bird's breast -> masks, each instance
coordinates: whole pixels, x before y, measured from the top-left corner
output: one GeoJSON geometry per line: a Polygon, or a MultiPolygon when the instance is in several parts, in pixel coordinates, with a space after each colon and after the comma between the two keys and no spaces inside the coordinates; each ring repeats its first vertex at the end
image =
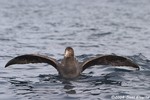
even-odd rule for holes
{"type": "Polygon", "coordinates": [[[65,78],[74,78],[80,75],[80,71],[79,67],[75,66],[65,66],[61,67],[60,71],[60,75],[65,78]]]}

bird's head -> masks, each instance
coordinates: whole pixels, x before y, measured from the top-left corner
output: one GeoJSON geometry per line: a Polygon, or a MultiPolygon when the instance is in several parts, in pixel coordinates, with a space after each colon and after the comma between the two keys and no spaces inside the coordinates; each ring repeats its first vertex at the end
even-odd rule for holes
{"type": "Polygon", "coordinates": [[[74,57],[74,51],[72,47],[67,47],[65,50],[64,58],[65,57],[67,58],[74,57]]]}

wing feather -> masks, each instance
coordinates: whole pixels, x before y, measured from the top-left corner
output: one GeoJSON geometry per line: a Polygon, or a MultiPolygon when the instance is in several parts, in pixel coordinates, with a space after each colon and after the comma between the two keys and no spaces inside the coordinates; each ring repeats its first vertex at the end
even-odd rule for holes
{"type": "Polygon", "coordinates": [[[47,56],[40,55],[34,54],[28,54],[24,55],[18,56],[14,58],[9,61],[8,62],[5,66],[6,67],[7,67],[14,64],[22,64],[37,63],[47,63],[53,66],[54,68],[58,69],[58,64],[59,64],[55,59],[47,57],[47,56]]]}
{"type": "Polygon", "coordinates": [[[91,66],[98,65],[105,65],[120,66],[127,66],[135,68],[139,70],[139,66],[135,63],[129,59],[121,56],[113,55],[103,55],[105,56],[100,56],[89,59],[83,62],[82,67],[82,71],[83,71],[87,68],[91,66]]]}

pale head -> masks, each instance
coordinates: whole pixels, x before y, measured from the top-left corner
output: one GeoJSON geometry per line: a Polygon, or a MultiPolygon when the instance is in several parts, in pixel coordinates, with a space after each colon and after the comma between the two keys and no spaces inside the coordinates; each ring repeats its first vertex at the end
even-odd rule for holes
{"type": "Polygon", "coordinates": [[[67,47],[65,50],[65,52],[64,57],[68,57],[66,58],[70,57],[74,57],[74,51],[72,47],[67,47]]]}

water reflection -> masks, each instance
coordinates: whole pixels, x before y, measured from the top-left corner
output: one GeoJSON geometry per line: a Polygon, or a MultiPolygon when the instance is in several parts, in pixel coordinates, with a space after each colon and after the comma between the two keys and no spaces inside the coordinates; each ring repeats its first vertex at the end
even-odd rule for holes
{"type": "Polygon", "coordinates": [[[121,86],[122,81],[114,80],[110,80],[112,79],[110,78],[114,76],[111,76],[108,74],[104,76],[103,75],[103,79],[99,80],[98,79],[94,81],[94,84],[95,86],[100,85],[106,84],[113,85],[117,85],[121,86]]]}
{"type": "MultiPolygon", "coordinates": [[[[52,74],[47,75],[43,74],[44,75],[39,75],[39,80],[38,82],[28,81],[19,80],[16,78],[11,78],[9,82],[13,85],[15,85],[11,88],[16,91],[17,95],[21,95],[36,94],[41,91],[43,93],[48,93],[48,91],[54,94],[60,93],[58,92],[62,89],[67,94],[75,94],[79,91],[86,92],[88,91],[99,90],[100,88],[95,89],[94,90],[91,88],[90,84],[91,85],[95,87],[103,85],[116,85],[121,86],[122,81],[114,80],[116,79],[110,79],[113,77],[118,75],[116,74],[107,74],[102,76],[98,76],[82,75],[77,79],[73,80],[69,80],[63,79],[56,75],[50,75],[52,74]],[[90,88],[82,87],[86,89],[80,90],[76,89],[79,84],[85,85],[83,84],[89,84],[89,87],[90,88]],[[77,84],[74,84],[75,83],[77,84]],[[53,90],[54,89],[56,90],[53,90]]],[[[35,78],[37,78],[36,76],[35,78]]],[[[93,95],[95,95],[94,93],[93,95]]]]}
{"type": "Polygon", "coordinates": [[[69,94],[76,94],[76,92],[74,88],[76,86],[73,86],[73,85],[69,80],[65,80],[61,83],[64,84],[64,88],[66,93],[69,94]]]}

